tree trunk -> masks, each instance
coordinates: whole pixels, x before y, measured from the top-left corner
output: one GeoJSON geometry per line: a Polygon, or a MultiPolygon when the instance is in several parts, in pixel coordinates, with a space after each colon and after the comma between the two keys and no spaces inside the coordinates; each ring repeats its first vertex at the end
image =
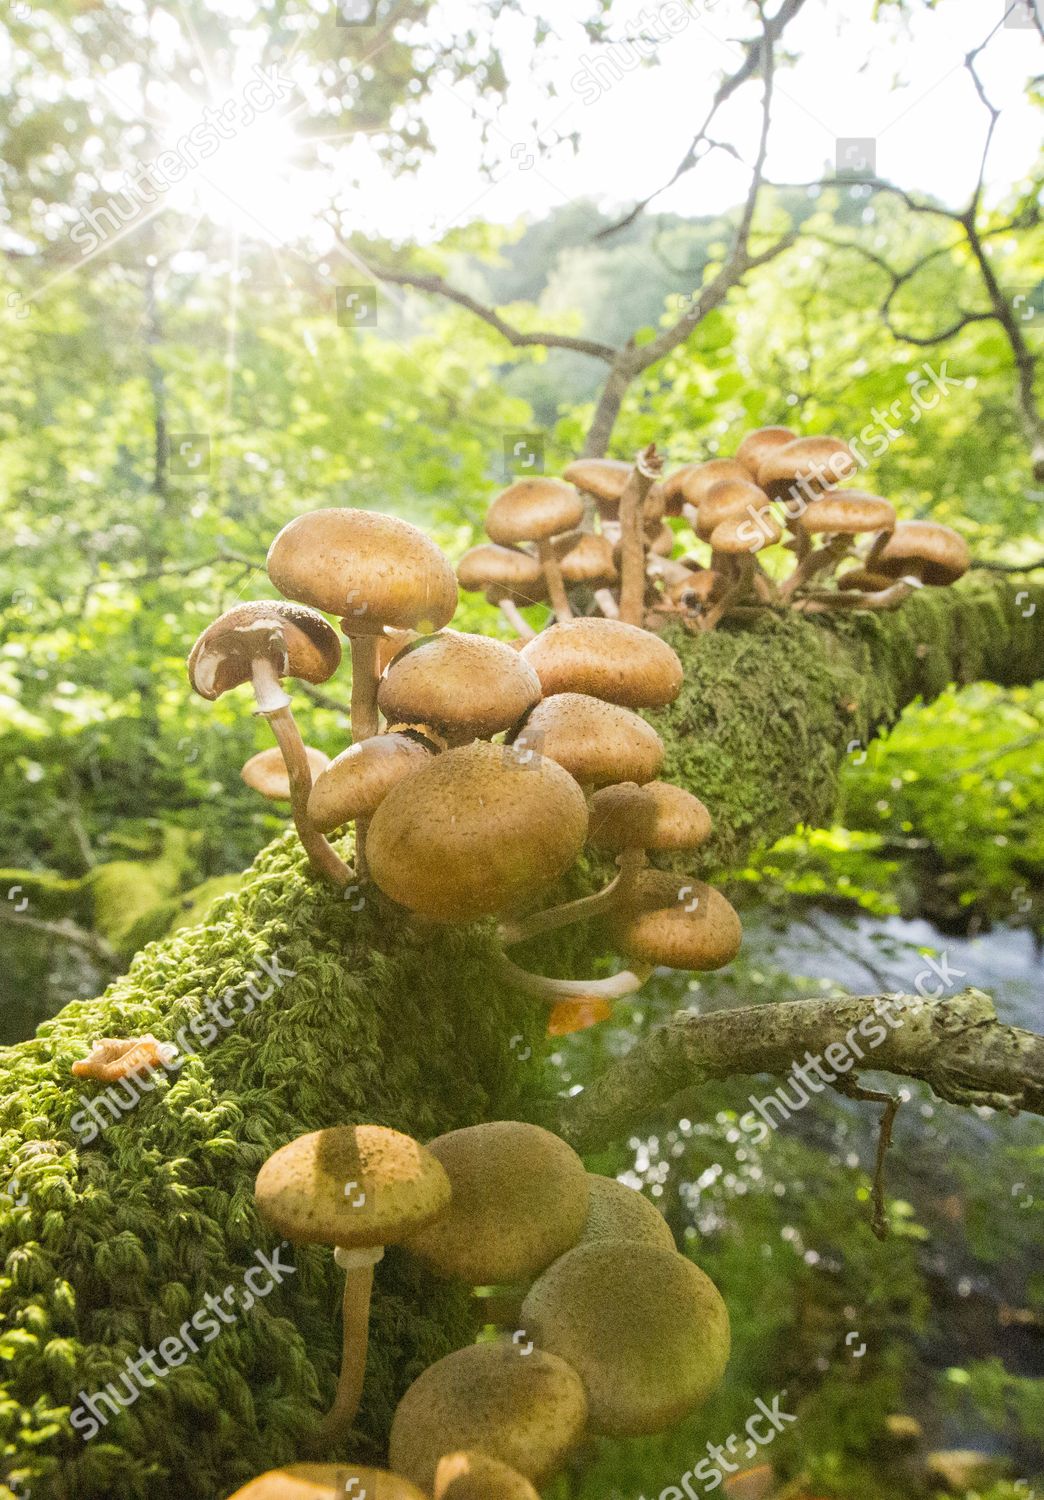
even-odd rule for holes
{"type": "MultiPolygon", "coordinates": [[[[260,854],[239,893],[220,902],[205,926],[151,945],[98,1000],[71,1003],[32,1039],[0,1054],[1,1192],[0,1228],[5,1462],[14,1491],[38,1500],[130,1500],[158,1493],[213,1500],[269,1466],[307,1456],[308,1435],[332,1397],[340,1352],[338,1310],[341,1277],[327,1248],[281,1246],[255,1216],[251,1184],[266,1155],[298,1133],[345,1121],[377,1121],[423,1138],[478,1120],[540,1113],[545,1011],[490,980],[491,928],[419,928],[369,888],[340,895],[310,878],[295,839],[289,833],[260,854]],[[149,1033],[196,1051],[181,1068],[149,1075],[148,1092],[73,1080],[68,1069],[96,1037],[149,1033]],[[88,1441],[86,1418],[72,1431],[68,1413],[110,1382],[126,1403],[96,1404],[106,1421],[88,1441]],[[287,1273],[264,1294],[265,1274],[246,1292],[244,1274],[277,1249],[287,1273]],[[179,1351],[140,1360],[175,1334],[179,1351]],[[207,1315],[206,1296],[218,1299],[224,1316],[207,1315]],[[129,1359],[138,1360],[142,1378],[124,1377],[129,1359]]],[[[915,697],[932,698],[951,681],[1032,682],[1044,666],[1044,587],[978,578],[953,590],[923,590],[894,614],[807,618],[782,613],[696,637],[671,636],[686,662],[686,682],[678,702],[653,718],[668,744],[665,775],[693,789],[712,809],[717,833],[702,863],[726,867],[802,823],[821,824],[833,813],[839,768],[850,748],[891,725],[915,697]]],[[[470,1335],[466,1290],[436,1282],[392,1248],[376,1274],[370,1362],[358,1431],[343,1456],[379,1458],[397,1398],[421,1369],[470,1335]]],[[[548,968],[583,959],[584,933],[538,938],[528,949],[548,968]]],[[[570,880],[563,896],[591,889],[604,872],[587,869],[570,880]]]]}

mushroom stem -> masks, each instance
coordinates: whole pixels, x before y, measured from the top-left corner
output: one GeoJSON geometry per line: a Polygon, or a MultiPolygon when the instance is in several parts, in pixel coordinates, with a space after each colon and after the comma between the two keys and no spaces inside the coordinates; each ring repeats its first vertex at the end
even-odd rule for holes
{"type": "Polygon", "coordinates": [[[342,1304],[342,1362],[333,1404],[322,1420],[318,1432],[318,1440],[324,1446],[343,1440],[350,1431],[360,1405],[367,1359],[371,1297],[375,1265],[383,1255],[383,1247],[372,1250],[336,1250],[335,1257],[345,1270],[345,1283],[342,1304]]]}
{"type": "Polygon", "coordinates": [[[265,655],[255,655],[251,662],[251,677],[258,713],[267,716],[281,709],[289,708],[291,700],[282,685],[279,673],[271,659],[265,655]]]}
{"type": "Polygon", "coordinates": [[[512,600],[505,598],[499,601],[498,606],[505,618],[511,625],[521,639],[528,641],[535,638],[536,632],[528,623],[521,614],[517,606],[512,600]]]}
{"type": "Polygon", "coordinates": [[[548,538],[542,538],[537,543],[538,556],[542,566],[548,590],[548,595],[554,615],[559,622],[569,621],[574,617],[565,587],[558,558],[548,538]]]}
{"type": "Polygon", "coordinates": [[[619,606],[615,597],[607,586],[594,591],[594,598],[605,618],[618,619],[620,614],[619,606]]]}
{"type": "Polygon", "coordinates": [[[702,624],[705,631],[713,630],[732,605],[740,599],[750,586],[755,575],[756,563],[755,555],[751,553],[737,559],[730,559],[734,563],[729,581],[719,600],[709,608],[703,618],[702,624]]]}
{"type": "Polygon", "coordinates": [[[805,613],[829,612],[833,610],[857,609],[884,610],[897,608],[921,585],[919,580],[908,577],[898,580],[887,588],[876,592],[865,592],[854,590],[844,590],[836,592],[817,592],[807,595],[794,607],[805,613]]]}
{"type": "Polygon", "coordinates": [[[637,992],[653,972],[653,966],[642,964],[636,966],[634,970],[624,970],[603,980],[561,980],[535,974],[516,965],[502,952],[497,952],[494,961],[502,980],[528,996],[553,1004],[563,999],[591,998],[618,999],[637,992]]]}
{"type": "Polygon", "coordinates": [[[851,544],[851,537],[842,535],[834,537],[825,546],[806,552],[791,573],[779,587],[779,596],[782,602],[788,601],[798,589],[818,575],[835,567],[847,553],[851,544]]]}
{"type": "MultiPolygon", "coordinates": [[[[379,637],[375,635],[348,635],[352,664],[351,711],[352,743],[378,735],[380,724],[377,703],[377,694],[379,671],[379,637]]],[[[361,880],[368,876],[365,849],[368,820],[356,819],[354,831],[356,876],[361,880]]],[[[342,627],[347,635],[346,621],[342,621],[342,627]]]]}
{"type": "Polygon", "coordinates": [[[621,495],[619,505],[620,543],[620,569],[619,618],[626,623],[642,627],[646,581],[644,523],[644,503],[649,491],[662,470],[662,460],[656,452],[655,444],[651,444],[639,454],[621,495]]]}
{"type": "Polygon", "coordinates": [[[625,850],[618,858],[619,872],[610,883],[600,891],[565,904],[538,912],[517,921],[501,924],[498,933],[501,941],[508,946],[518,944],[544,932],[591,918],[618,904],[633,891],[638,875],[646,863],[645,851],[640,849],[625,850]]]}
{"type": "Polygon", "coordinates": [[[314,869],[340,889],[347,887],[353,878],[353,873],[310,820],[307,808],[312,783],[311,770],[301,735],[288,703],[267,709],[262,708],[260,697],[258,711],[268,720],[283,757],[289,781],[291,811],[298,835],[314,869]]]}

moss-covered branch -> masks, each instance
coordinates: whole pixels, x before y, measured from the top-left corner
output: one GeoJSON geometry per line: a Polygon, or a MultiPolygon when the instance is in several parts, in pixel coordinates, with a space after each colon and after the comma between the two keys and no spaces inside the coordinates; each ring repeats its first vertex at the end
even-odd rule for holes
{"type": "MultiPolygon", "coordinates": [[[[69,1425],[69,1410],[112,1381],[121,1391],[128,1363],[177,1332],[214,1298],[240,1286],[256,1255],[277,1248],[253,1212],[252,1180],[265,1155],[300,1132],[343,1121],[377,1120],[423,1138],[479,1119],[532,1113],[539,1107],[544,1010],[491,979],[491,930],[418,929],[385,902],[349,888],[344,900],[308,876],[297,842],[288,834],[260,856],[237,894],[220,901],[203,925],[146,948],[101,999],[70,1004],[31,1040],[0,1054],[0,1352],[4,1367],[0,1438],[8,1477],[37,1500],[136,1500],[154,1492],[213,1500],[263,1468],[302,1455],[310,1425],[332,1395],[339,1355],[338,1274],[328,1251],[294,1250],[294,1273],[146,1387],[87,1442],[69,1425]],[[180,1068],[151,1075],[144,1092],[75,1082],[69,1068],[96,1036],[146,1033],[196,1051],[180,1068]]],[[[1044,588],[994,580],[919,595],[893,616],[803,619],[789,614],[676,641],[686,661],[686,685],[676,705],[655,719],[668,745],[667,775],[691,787],[713,810],[718,830],[709,858],[723,865],[804,823],[829,819],[847,746],[891,724],[913,697],[935,695],[950,681],[1030,682],[1044,661],[1044,588]]],[[[377,1273],[370,1370],[358,1430],[347,1450],[361,1458],[380,1453],[396,1398],[420,1368],[466,1337],[470,1319],[464,1292],[431,1281],[391,1250],[377,1273]]],[[[555,969],[584,933],[542,938],[535,955],[555,969]]],[[[583,893],[583,878],[560,895],[583,893]]]]}

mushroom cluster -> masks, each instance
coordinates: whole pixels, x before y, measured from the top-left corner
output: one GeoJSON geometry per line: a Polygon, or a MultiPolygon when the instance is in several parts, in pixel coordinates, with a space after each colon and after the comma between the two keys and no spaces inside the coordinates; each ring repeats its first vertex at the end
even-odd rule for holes
{"type": "MultiPolygon", "coordinates": [[[[279,1149],[261,1168],[254,1194],[265,1223],[294,1240],[332,1244],[346,1271],[343,1363],[335,1401],[317,1436],[323,1446],[341,1442],[351,1431],[362,1391],[374,1247],[393,1242],[436,1275],[471,1286],[504,1286],[518,1295],[516,1324],[446,1356],[424,1371],[405,1392],[394,1415],[389,1440],[390,1473],[360,1470],[388,1500],[431,1494],[438,1500],[530,1500],[588,1434],[627,1436],[659,1433],[704,1403],[723,1378],[730,1344],[728,1313],[715,1285],[691,1260],[677,1253],[669,1227],[647,1198],[614,1180],[587,1173],[579,1156],[561,1139],[533,1123],[499,1121],[452,1130],[423,1146],[393,1130],[371,1125],[337,1127],[305,1136],[279,1149]]],[[[299,1465],[258,1478],[238,1494],[240,1500],[282,1495],[275,1479],[287,1475],[286,1494],[323,1498],[334,1466],[299,1465]]]]}
{"type": "MultiPolygon", "coordinates": [[[[639,711],[668,705],[679,693],[683,673],[678,655],[659,636],[618,619],[587,617],[553,623],[518,651],[502,640],[449,630],[458,592],[450,563],[424,533],[395,518],[354,510],[318,510],[295,519],[276,536],[267,559],[271,580],[288,599],[238,604],[202,632],[188,659],[189,681],[207,699],[249,682],[278,745],[248,761],[242,775],[268,797],[286,797],[313,868],[342,889],[365,877],[416,921],[457,924],[495,917],[499,940],[495,960],[504,981],[553,1006],[552,1030],[562,1031],[603,1018],[611,1001],[638,989],[655,966],[705,970],[728,964],[740,946],[740,921],[724,896],[695,879],[653,868],[649,856],[696,851],[711,835],[711,819],[698,797],[658,779],[665,756],[663,741],[639,711]],[[597,915],[607,917],[616,948],[631,966],[599,981],[553,979],[521,969],[502,950],[535,934],[597,915]],[[339,637],[320,611],[339,616],[352,656],[352,743],[332,760],[304,746],[283,683],[288,677],[323,683],[341,662],[339,637]],[[537,910],[547,891],[574,865],[586,846],[617,861],[619,872],[605,889],[583,900],[537,910]],[[355,823],[355,870],[346,865],[329,838],[355,823]]],[[[577,493],[565,484],[573,509],[555,510],[556,491],[510,496],[504,512],[537,542],[552,595],[558,590],[555,539],[563,516],[583,512],[577,493]]]]}
{"type": "Polygon", "coordinates": [[[567,467],[562,478],[529,478],[514,483],[493,501],[485,522],[492,543],[474,547],[460,562],[457,579],[465,590],[480,591],[503,611],[523,641],[534,637],[518,606],[547,602],[558,621],[593,613],[655,628],[676,617],[692,629],[711,629],[729,612],[785,605],[804,612],[894,608],[920,586],[954,583],[971,564],[967,544],[953,529],[930,521],[899,521],[889,500],[849,487],[860,466],[850,446],[835,436],[800,437],[784,427],[766,427],[746,434],[733,457],[687,464],[664,479],[654,446],[642,452],[634,466],[610,459],[580,459],[567,467]],[[682,519],[710,553],[673,556],[679,536],[666,518],[682,519]],[[764,568],[761,553],[776,545],[793,553],[793,567],[781,578],[764,568]],[[856,565],[835,578],[835,569],[848,559],[856,565]]]}

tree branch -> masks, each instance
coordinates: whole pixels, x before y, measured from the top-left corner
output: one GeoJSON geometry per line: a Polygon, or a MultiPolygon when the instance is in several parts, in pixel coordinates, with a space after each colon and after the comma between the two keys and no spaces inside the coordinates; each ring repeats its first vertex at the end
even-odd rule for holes
{"type": "Polygon", "coordinates": [[[688,1094],[711,1082],[754,1074],[787,1074],[809,1054],[838,1079],[852,1077],[862,1068],[922,1080],[942,1099],[952,1103],[1044,1113],[1044,1037],[998,1022],[991,997],[969,988],[949,998],[931,1000],[909,995],[807,1000],[760,1005],[702,1015],[681,1012],[641,1041],[586,1089],[560,1106],[557,1129],[580,1150],[606,1145],[682,1093],[688,1094]],[[848,1066],[824,1056],[831,1046],[845,1051],[848,1066]],[[885,1036],[873,1047],[860,1024],[885,1036]]]}

